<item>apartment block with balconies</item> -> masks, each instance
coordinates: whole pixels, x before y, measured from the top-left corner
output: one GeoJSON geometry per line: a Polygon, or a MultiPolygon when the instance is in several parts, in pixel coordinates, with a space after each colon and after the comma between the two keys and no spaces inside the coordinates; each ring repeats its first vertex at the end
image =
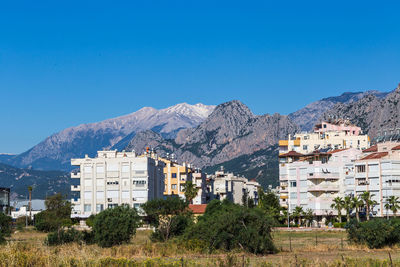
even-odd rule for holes
{"type": "Polygon", "coordinates": [[[71,173],[71,179],[80,179],[80,184],[70,188],[73,194],[79,193],[80,196],[75,197],[71,202],[73,206],[72,217],[86,218],[93,214],[98,213],[107,208],[111,208],[122,204],[126,204],[139,209],[142,204],[149,200],[163,197],[164,185],[164,177],[163,170],[165,163],[156,157],[152,157],[148,154],[139,156],[134,152],[98,151],[97,156],[93,158],[88,157],[76,159],[71,159],[71,165],[77,166],[77,170],[71,173]]]}

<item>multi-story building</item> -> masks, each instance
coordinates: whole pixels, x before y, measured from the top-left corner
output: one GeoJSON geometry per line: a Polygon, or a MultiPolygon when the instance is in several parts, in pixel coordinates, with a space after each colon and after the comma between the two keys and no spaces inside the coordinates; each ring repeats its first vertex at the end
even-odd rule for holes
{"type": "Polygon", "coordinates": [[[186,163],[180,164],[176,161],[170,158],[166,159],[164,158],[160,158],[165,164],[164,170],[165,182],[164,195],[167,196],[174,196],[172,195],[178,196],[185,199],[184,191],[185,185],[187,181],[192,181],[192,174],[194,170],[190,165],[186,163]]]}
{"type": "Polygon", "coordinates": [[[371,192],[372,197],[377,203],[371,211],[372,215],[380,217],[389,216],[393,215],[390,210],[385,209],[385,205],[390,196],[400,197],[400,142],[392,142],[387,142],[380,143],[363,151],[362,157],[355,161],[353,166],[349,166],[348,176],[346,178],[346,183],[348,186],[346,190],[346,195],[354,195],[358,196],[367,191],[371,192]]]}
{"type": "Polygon", "coordinates": [[[79,171],[71,172],[71,178],[80,180],[80,184],[75,186],[71,186],[71,192],[80,192],[80,197],[72,200],[73,209],[72,216],[75,217],[85,218],[93,214],[99,213],[106,208],[111,208],[122,204],[126,204],[139,209],[141,204],[145,203],[146,201],[158,198],[163,198],[164,186],[164,170],[165,163],[155,156],[151,157],[149,153],[138,157],[134,152],[119,152],[115,151],[98,151],[97,157],[89,158],[86,154],[85,158],[71,159],[71,164],[78,167],[79,171]]]}
{"type": "Polygon", "coordinates": [[[370,145],[370,138],[366,135],[361,135],[361,128],[351,124],[346,120],[337,120],[333,121],[323,121],[315,126],[314,131],[310,133],[298,133],[293,136],[289,135],[288,140],[279,140],[279,153],[284,154],[293,151],[303,154],[307,154],[319,149],[343,149],[348,148],[367,149],[370,145]]]}
{"type": "Polygon", "coordinates": [[[193,204],[198,205],[207,203],[207,197],[206,178],[206,174],[197,169],[192,175],[193,182],[196,186],[198,188],[198,192],[196,197],[193,200],[193,204]]]}
{"type": "Polygon", "coordinates": [[[227,199],[237,204],[242,204],[243,197],[246,193],[249,198],[252,198],[257,204],[258,200],[258,189],[261,188],[260,184],[254,180],[250,181],[244,177],[237,176],[232,173],[225,173],[222,167],[221,170],[215,172],[215,174],[207,176],[209,180],[208,182],[209,190],[213,196],[209,198],[212,199],[214,198],[222,200],[227,199]]]}
{"type": "Polygon", "coordinates": [[[334,198],[339,196],[344,197],[346,190],[345,180],[347,172],[345,165],[351,165],[353,160],[360,156],[362,152],[354,148],[333,150],[328,149],[316,151],[308,154],[301,154],[293,151],[280,155],[280,164],[279,168],[280,180],[280,204],[291,212],[298,206],[303,207],[303,210],[312,209],[315,215],[320,217],[324,217],[328,215],[334,215],[338,212],[331,208],[334,198]]]}

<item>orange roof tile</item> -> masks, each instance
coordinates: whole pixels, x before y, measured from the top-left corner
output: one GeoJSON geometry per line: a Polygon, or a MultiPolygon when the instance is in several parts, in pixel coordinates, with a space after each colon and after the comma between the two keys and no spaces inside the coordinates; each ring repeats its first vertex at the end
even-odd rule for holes
{"type": "Polygon", "coordinates": [[[207,206],[207,204],[189,204],[189,209],[191,209],[194,214],[204,214],[207,206]]]}
{"type": "Polygon", "coordinates": [[[332,154],[347,150],[349,148],[345,148],[343,149],[337,149],[327,152],[328,154],[332,154]]]}
{"type": "Polygon", "coordinates": [[[367,152],[377,152],[378,150],[378,149],[377,145],[373,145],[375,146],[372,146],[369,148],[362,151],[362,152],[366,153],[367,152]]]}
{"type": "Polygon", "coordinates": [[[388,152],[377,152],[366,156],[366,157],[360,159],[362,160],[377,159],[379,159],[383,157],[388,155],[388,152]]]}
{"type": "Polygon", "coordinates": [[[279,157],[301,157],[305,155],[302,154],[297,152],[292,150],[293,151],[290,151],[287,153],[279,155],[279,157]]]}
{"type": "Polygon", "coordinates": [[[400,145],[393,147],[392,150],[400,150],[400,145]]]}

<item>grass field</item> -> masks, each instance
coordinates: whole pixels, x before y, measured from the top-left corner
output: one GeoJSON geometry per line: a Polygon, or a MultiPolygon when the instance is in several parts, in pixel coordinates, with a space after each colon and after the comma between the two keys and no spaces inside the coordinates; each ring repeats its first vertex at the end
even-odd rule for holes
{"type": "Polygon", "coordinates": [[[280,252],[276,254],[264,256],[258,256],[239,252],[226,254],[222,253],[210,254],[204,254],[182,249],[175,243],[171,242],[166,244],[149,242],[149,231],[139,231],[129,244],[108,248],[101,248],[96,245],[89,245],[69,244],[52,247],[48,247],[43,244],[46,234],[31,230],[13,234],[6,245],[0,247],[0,266],[222,266],[364,266],[390,266],[389,251],[392,258],[393,266],[400,266],[400,248],[390,248],[378,250],[370,250],[365,247],[349,245],[346,240],[346,233],[334,231],[313,231],[291,232],[279,230],[273,232],[274,241],[280,252]]]}

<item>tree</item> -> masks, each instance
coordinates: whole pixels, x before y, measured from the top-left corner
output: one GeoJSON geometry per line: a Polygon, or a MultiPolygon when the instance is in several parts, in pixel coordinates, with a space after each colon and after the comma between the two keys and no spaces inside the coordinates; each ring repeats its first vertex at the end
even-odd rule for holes
{"type": "Polygon", "coordinates": [[[11,217],[4,214],[5,213],[0,212],[0,243],[4,243],[5,241],[5,237],[9,237],[11,234],[11,225],[12,221],[11,217]]]}
{"type": "Polygon", "coordinates": [[[331,204],[331,208],[336,209],[338,212],[339,221],[341,224],[342,220],[342,216],[341,212],[343,207],[344,201],[341,197],[337,197],[333,199],[333,203],[331,204]]]}
{"type": "Polygon", "coordinates": [[[398,216],[397,215],[397,211],[400,209],[400,205],[399,197],[391,196],[388,198],[388,202],[385,204],[385,208],[388,210],[389,208],[393,213],[394,217],[398,216]]]}
{"type": "MultiPolygon", "coordinates": [[[[258,207],[266,211],[266,212],[277,220],[279,220],[281,216],[280,215],[280,210],[281,212],[282,208],[280,205],[278,196],[274,193],[270,191],[265,193],[262,189],[258,189],[258,196],[259,198],[258,203],[258,207]]],[[[287,216],[283,219],[286,220],[287,216]]]]}
{"type": "Polygon", "coordinates": [[[363,200],[358,198],[359,197],[353,197],[352,200],[352,207],[355,209],[357,221],[360,222],[360,219],[359,214],[360,210],[364,205],[364,204],[363,200]]]}
{"type": "Polygon", "coordinates": [[[32,218],[32,211],[31,213],[32,207],[32,192],[33,188],[32,186],[28,186],[29,198],[29,218],[32,218]]]}
{"type": "Polygon", "coordinates": [[[71,213],[71,203],[63,198],[63,196],[59,193],[52,196],[48,197],[45,201],[46,210],[43,211],[35,215],[35,225],[37,230],[46,232],[59,230],[63,226],[67,226],[72,224],[71,217],[70,219],[71,213]]]}
{"type": "Polygon", "coordinates": [[[145,222],[156,228],[155,232],[152,234],[152,238],[158,240],[162,241],[166,241],[172,237],[181,235],[189,225],[193,222],[192,213],[188,208],[188,203],[178,197],[170,197],[166,199],[159,199],[151,200],[145,203],[142,207],[147,216],[143,217],[145,222]]]}
{"type": "Polygon", "coordinates": [[[293,217],[298,220],[298,226],[301,226],[301,218],[303,214],[303,212],[304,212],[302,207],[300,206],[296,206],[293,212],[293,217]]]}
{"type": "Polygon", "coordinates": [[[313,210],[311,209],[307,209],[304,213],[303,211],[303,216],[307,222],[307,223],[310,228],[313,221],[314,217],[313,210]]]}
{"type": "Polygon", "coordinates": [[[193,204],[192,202],[195,197],[197,196],[199,189],[200,188],[197,188],[196,184],[192,183],[191,181],[187,181],[184,186],[184,193],[185,197],[188,202],[188,203],[193,204]]]}
{"type": "Polygon", "coordinates": [[[273,224],[273,219],[263,210],[257,207],[251,208],[225,201],[213,200],[208,205],[205,214],[199,218],[197,223],[188,228],[182,238],[187,242],[193,240],[200,244],[204,244],[204,248],[208,248],[210,252],[216,249],[220,249],[230,251],[236,249],[241,249],[248,252],[258,254],[263,254],[275,252],[276,250],[272,240],[271,232],[271,228],[273,224]]]}
{"type": "Polygon", "coordinates": [[[342,206],[343,208],[346,212],[347,224],[350,220],[350,215],[353,208],[352,207],[352,198],[349,196],[345,196],[343,200],[342,206]]]}
{"type": "Polygon", "coordinates": [[[370,194],[370,193],[368,190],[361,195],[361,199],[365,202],[364,203],[366,209],[366,213],[367,221],[371,220],[370,219],[370,210],[373,209],[374,206],[378,204],[377,203],[374,199],[373,201],[372,198],[374,195],[375,194],[370,194]]]}
{"type": "Polygon", "coordinates": [[[98,214],[94,217],[93,228],[94,240],[99,246],[104,247],[110,247],[115,245],[119,245],[123,243],[129,242],[132,236],[136,233],[136,229],[140,226],[140,217],[137,212],[135,208],[132,208],[127,205],[122,205],[110,209],[106,209],[98,214]]]}

